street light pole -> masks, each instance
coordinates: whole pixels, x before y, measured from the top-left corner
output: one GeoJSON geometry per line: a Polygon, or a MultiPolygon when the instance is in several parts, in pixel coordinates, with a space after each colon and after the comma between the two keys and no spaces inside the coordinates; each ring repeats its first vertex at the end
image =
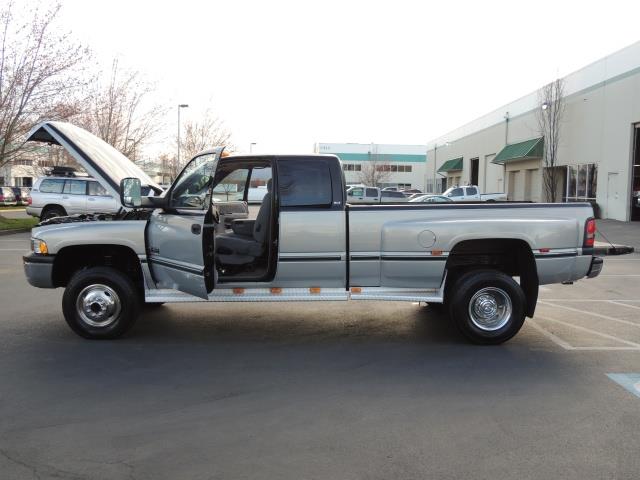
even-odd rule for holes
{"type": "Polygon", "coordinates": [[[187,108],[190,106],[187,104],[178,104],[178,122],[177,143],[177,165],[176,165],[179,169],[180,163],[180,135],[181,131],[180,120],[180,112],[182,108],[187,108]]]}

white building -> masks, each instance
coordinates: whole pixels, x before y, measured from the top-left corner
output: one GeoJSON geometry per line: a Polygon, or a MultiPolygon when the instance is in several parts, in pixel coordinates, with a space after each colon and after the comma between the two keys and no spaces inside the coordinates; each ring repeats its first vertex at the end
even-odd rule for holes
{"type": "MultiPolygon", "coordinates": [[[[603,218],[623,220],[639,217],[640,210],[632,206],[633,191],[640,191],[640,41],[589,65],[564,78],[565,98],[565,111],[560,130],[561,137],[558,156],[561,201],[595,201],[603,218]]],[[[540,107],[538,92],[533,92],[429,142],[427,156],[427,191],[440,190],[453,184],[478,184],[483,192],[507,191],[510,200],[546,201],[542,180],[544,162],[542,156],[544,142],[537,125],[536,112],[540,107]]]]}
{"type": "Polygon", "coordinates": [[[377,186],[382,187],[395,187],[403,189],[418,189],[423,191],[426,170],[426,145],[361,144],[355,143],[319,143],[314,146],[315,153],[334,154],[341,159],[347,184],[363,183],[363,176],[369,168],[378,169],[385,171],[377,186]]]}

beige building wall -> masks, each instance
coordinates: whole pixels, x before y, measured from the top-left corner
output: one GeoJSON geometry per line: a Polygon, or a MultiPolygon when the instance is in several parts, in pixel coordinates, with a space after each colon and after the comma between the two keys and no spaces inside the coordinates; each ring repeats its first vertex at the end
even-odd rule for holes
{"type": "MultiPolygon", "coordinates": [[[[640,123],[640,42],[565,77],[566,108],[561,130],[561,142],[558,154],[558,165],[598,164],[598,170],[596,199],[603,217],[624,220],[629,220],[631,204],[634,124],[640,123]]],[[[437,145],[436,169],[449,159],[463,156],[463,172],[451,172],[460,178],[460,184],[470,183],[470,158],[480,158],[478,185],[483,192],[505,191],[512,200],[546,201],[542,178],[543,174],[540,161],[509,162],[504,166],[492,164],[491,160],[507,143],[512,144],[540,136],[535,115],[539,103],[536,91],[427,144],[427,177],[433,177],[434,146],[437,145]],[[504,120],[508,113],[509,121],[504,120]]]]}

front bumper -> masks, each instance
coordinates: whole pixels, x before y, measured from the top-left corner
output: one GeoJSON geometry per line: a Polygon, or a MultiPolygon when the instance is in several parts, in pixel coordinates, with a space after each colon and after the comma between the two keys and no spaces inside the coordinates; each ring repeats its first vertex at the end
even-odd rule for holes
{"type": "Polygon", "coordinates": [[[587,278],[593,278],[599,275],[600,274],[603,267],[603,259],[599,257],[592,257],[590,267],[587,273],[587,278]]]}
{"type": "Polygon", "coordinates": [[[54,255],[40,255],[32,253],[31,254],[23,256],[24,271],[28,281],[32,286],[40,288],[54,288],[52,273],[55,257],[54,255]]]}
{"type": "Polygon", "coordinates": [[[26,213],[31,216],[36,217],[40,217],[40,216],[42,212],[42,208],[30,206],[27,206],[26,209],[26,213]]]}

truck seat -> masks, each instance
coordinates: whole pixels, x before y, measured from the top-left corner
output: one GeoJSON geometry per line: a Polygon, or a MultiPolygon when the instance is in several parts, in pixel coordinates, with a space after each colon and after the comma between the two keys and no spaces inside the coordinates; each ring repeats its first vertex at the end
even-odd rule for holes
{"type": "Polygon", "coordinates": [[[243,235],[236,233],[226,233],[215,236],[216,255],[221,264],[234,265],[244,265],[253,262],[264,253],[271,214],[271,184],[271,179],[267,184],[267,192],[264,196],[252,230],[251,235],[243,235]]]}

